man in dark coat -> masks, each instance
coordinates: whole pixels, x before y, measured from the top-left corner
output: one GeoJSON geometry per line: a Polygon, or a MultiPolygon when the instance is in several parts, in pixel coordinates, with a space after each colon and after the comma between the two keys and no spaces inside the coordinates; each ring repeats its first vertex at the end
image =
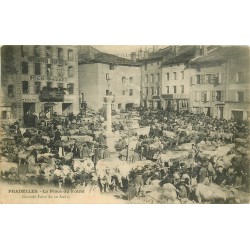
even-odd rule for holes
{"type": "Polygon", "coordinates": [[[55,141],[61,141],[61,133],[59,129],[57,129],[55,133],[54,140],[55,141]]]}

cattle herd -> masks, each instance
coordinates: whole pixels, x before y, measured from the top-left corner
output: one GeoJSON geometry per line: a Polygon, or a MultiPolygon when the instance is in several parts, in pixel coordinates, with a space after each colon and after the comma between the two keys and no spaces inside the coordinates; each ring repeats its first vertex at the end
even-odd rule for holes
{"type": "Polygon", "coordinates": [[[83,115],[76,115],[60,116],[55,114],[50,118],[41,115],[35,119],[35,126],[26,128],[20,121],[1,125],[1,144],[0,159],[1,181],[12,184],[46,186],[61,189],[82,189],[86,195],[93,195],[107,192],[115,194],[119,192],[121,199],[126,199],[128,203],[250,203],[249,170],[250,165],[249,152],[249,124],[245,122],[238,122],[213,118],[200,114],[194,114],[186,111],[181,113],[141,109],[113,115],[112,120],[112,127],[114,135],[114,150],[108,148],[105,135],[106,125],[105,118],[101,113],[90,111],[83,115]]]}

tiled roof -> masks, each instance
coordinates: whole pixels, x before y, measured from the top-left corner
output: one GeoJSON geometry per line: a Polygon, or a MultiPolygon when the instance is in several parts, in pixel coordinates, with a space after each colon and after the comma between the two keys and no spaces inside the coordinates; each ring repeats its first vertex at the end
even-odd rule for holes
{"type": "Polygon", "coordinates": [[[171,54],[166,57],[164,57],[164,61],[162,65],[167,65],[177,63],[185,62],[190,60],[195,57],[196,51],[196,46],[179,46],[178,53],[177,55],[173,54],[171,54]]]}
{"type": "Polygon", "coordinates": [[[217,62],[225,62],[230,59],[235,58],[239,58],[243,59],[245,58],[249,60],[249,47],[245,46],[217,46],[217,47],[206,54],[198,57],[192,60],[191,63],[194,64],[210,63],[217,62]]]}
{"type": "Polygon", "coordinates": [[[101,52],[99,52],[92,55],[92,56],[79,53],[79,64],[92,63],[106,63],[118,65],[139,66],[140,66],[140,63],[136,62],[133,61],[125,58],[119,57],[115,55],[110,54],[101,52]]]}
{"type": "Polygon", "coordinates": [[[146,61],[150,61],[163,58],[163,56],[168,55],[166,54],[170,54],[172,53],[172,49],[171,46],[167,46],[169,47],[166,47],[162,49],[160,49],[156,52],[152,52],[148,54],[148,56],[140,59],[138,60],[142,62],[146,61]]]}

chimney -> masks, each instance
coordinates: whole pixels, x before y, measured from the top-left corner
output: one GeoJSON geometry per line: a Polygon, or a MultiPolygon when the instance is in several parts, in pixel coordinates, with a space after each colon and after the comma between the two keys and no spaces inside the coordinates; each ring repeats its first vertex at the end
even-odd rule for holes
{"type": "Polygon", "coordinates": [[[208,54],[207,53],[208,46],[207,45],[203,45],[202,48],[202,54],[204,55],[208,54]]]}
{"type": "Polygon", "coordinates": [[[172,46],[172,51],[176,57],[177,56],[179,55],[180,46],[176,45],[174,46],[172,46]]]}
{"type": "Polygon", "coordinates": [[[198,57],[202,55],[202,46],[200,45],[201,46],[196,46],[196,51],[195,56],[198,57]]]}
{"type": "Polygon", "coordinates": [[[137,58],[136,52],[132,52],[131,55],[131,60],[135,62],[136,60],[136,56],[137,58]]]}
{"type": "Polygon", "coordinates": [[[146,49],[144,52],[144,58],[148,58],[148,51],[146,49]]]}
{"type": "Polygon", "coordinates": [[[139,57],[140,59],[143,58],[143,52],[141,48],[139,51],[139,57]]]}
{"type": "Polygon", "coordinates": [[[157,45],[153,45],[153,53],[157,52],[158,50],[158,46],[157,45]]]}

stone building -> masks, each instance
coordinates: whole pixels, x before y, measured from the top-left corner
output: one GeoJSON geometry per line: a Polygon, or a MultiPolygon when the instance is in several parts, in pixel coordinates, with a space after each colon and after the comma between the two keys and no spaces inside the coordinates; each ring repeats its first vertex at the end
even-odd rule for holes
{"type": "Polygon", "coordinates": [[[173,46],[172,49],[174,55],[172,56],[163,58],[162,67],[162,98],[163,100],[162,105],[164,109],[170,109],[178,111],[189,110],[190,102],[190,78],[195,70],[190,67],[190,60],[194,58],[196,54],[196,46],[173,46]]]}
{"type": "Polygon", "coordinates": [[[94,110],[98,110],[104,107],[103,97],[110,92],[115,96],[115,100],[112,106],[112,109],[118,111],[128,108],[132,108],[140,105],[140,85],[141,81],[140,64],[131,60],[98,51],[90,46],[79,46],[78,50],[79,52],[79,81],[81,101],[86,102],[88,107],[94,110]]]}
{"type": "Polygon", "coordinates": [[[249,119],[250,111],[250,92],[249,69],[249,47],[243,46],[203,46],[200,51],[200,55],[191,61],[192,68],[196,70],[191,78],[191,88],[190,95],[192,112],[196,113],[204,113],[207,115],[221,119],[232,119],[238,121],[249,119]]]}
{"type": "Polygon", "coordinates": [[[78,76],[78,55],[76,46],[30,46],[3,46],[1,49],[2,60],[1,61],[1,92],[4,98],[1,98],[1,119],[9,118],[23,120],[26,114],[34,113],[38,114],[42,112],[46,113],[48,117],[55,112],[60,115],[65,115],[72,112],[76,115],[79,111],[79,99],[78,76]]]}

